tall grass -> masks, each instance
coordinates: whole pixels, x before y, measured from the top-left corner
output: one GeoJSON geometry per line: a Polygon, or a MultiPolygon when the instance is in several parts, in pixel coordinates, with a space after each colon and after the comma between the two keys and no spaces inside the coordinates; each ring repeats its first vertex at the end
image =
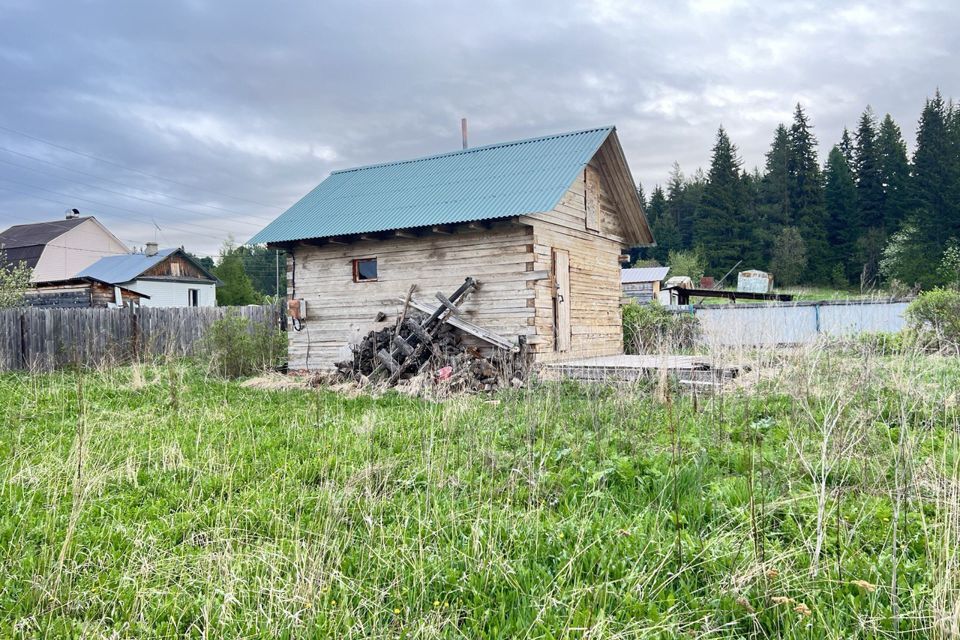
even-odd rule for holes
{"type": "Polygon", "coordinates": [[[748,377],[724,390],[693,395],[667,378],[618,387],[567,382],[437,402],[394,395],[349,397],[324,390],[260,390],[205,376],[201,368],[176,362],[88,372],[1,376],[0,387],[0,635],[42,637],[651,638],[723,638],[957,637],[960,594],[960,468],[957,402],[960,368],[955,360],[918,353],[879,355],[861,344],[832,344],[790,354],[714,352],[716,360],[760,363],[748,377]]]}

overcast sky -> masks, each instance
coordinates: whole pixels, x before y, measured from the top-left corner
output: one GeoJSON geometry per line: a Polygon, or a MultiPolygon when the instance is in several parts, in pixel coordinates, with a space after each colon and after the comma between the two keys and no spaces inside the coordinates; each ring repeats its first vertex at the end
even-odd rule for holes
{"type": "Polygon", "coordinates": [[[724,125],[739,148],[747,169],[761,164],[777,123],[788,121],[798,100],[808,110],[824,154],[869,103],[878,114],[892,113],[911,145],[923,100],[939,87],[945,96],[960,97],[960,12],[955,1],[790,2],[719,0],[680,2],[583,1],[291,2],[204,1],[124,2],[0,0],[0,225],[60,218],[68,206],[98,217],[128,244],[182,245],[199,253],[214,253],[229,232],[242,242],[336,169],[459,149],[459,117],[468,117],[471,146],[615,123],[634,174],[647,190],[665,181],[674,160],[687,174],[706,166],[717,126],[724,125]]]}

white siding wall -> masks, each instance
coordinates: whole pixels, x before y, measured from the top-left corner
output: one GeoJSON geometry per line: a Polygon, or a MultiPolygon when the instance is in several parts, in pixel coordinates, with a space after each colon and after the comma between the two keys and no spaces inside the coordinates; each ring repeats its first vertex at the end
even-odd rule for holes
{"type": "Polygon", "coordinates": [[[33,271],[32,282],[39,282],[69,279],[104,256],[128,254],[130,250],[94,220],[88,219],[48,243],[33,271]]]}
{"type": "Polygon", "coordinates": [[[138,279],[124,285],[129,288],[147,295],[151,298],[142,300],[142,306],[159,307],[184,307],[189,306],[188,289],[199,289],[200,293],[199,304],[203,307],[216,307],[216,288],[214,283],[194,283],[170,281],[142,280],[138,279]]]}

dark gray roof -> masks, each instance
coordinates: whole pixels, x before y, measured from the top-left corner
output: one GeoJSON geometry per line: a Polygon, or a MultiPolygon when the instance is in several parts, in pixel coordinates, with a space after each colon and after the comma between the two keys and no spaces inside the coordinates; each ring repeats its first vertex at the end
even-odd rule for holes
{"type": "Polygon", "coordinates": [[[24,261],[31,268],[35,267],[46,244],[90,218],[90,216],[77,218],[64,219],[47,222],[16,225],[10,227],[0,234],[0,247],[4,252],[8,262],[14,263],[24,261]]]}

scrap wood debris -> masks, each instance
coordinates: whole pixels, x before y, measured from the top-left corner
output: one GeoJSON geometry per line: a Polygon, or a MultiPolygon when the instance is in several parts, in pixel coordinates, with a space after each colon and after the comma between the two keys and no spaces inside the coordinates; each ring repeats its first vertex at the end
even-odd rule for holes
{"type": "Polygon", "coordinates": [[[506,386],[520,387],[523,383],[523,356],[518,349],[504,349],[504,339],[463,320],[457,321],[455,326],[447,321],[460,314],[459,306],[467,294],[477,288],[477,282],[468,277],[450,298],[438,293],[439,306],[418,303],[411,309],[411,295],[406,296],[403,312],[399,315],[397,325],[371,331],[352,349],[352,358],[335,364],[341,379],[366,384],[379,384],[416,394],[430,389],[447,393],[487,391],[506,386]],[[493,344],[493,348],[482,350],[465,342],[464,336],[471,333],[485,342],[493,344]],[[419,309],[433,310],[429,314],[419,309]]]}

